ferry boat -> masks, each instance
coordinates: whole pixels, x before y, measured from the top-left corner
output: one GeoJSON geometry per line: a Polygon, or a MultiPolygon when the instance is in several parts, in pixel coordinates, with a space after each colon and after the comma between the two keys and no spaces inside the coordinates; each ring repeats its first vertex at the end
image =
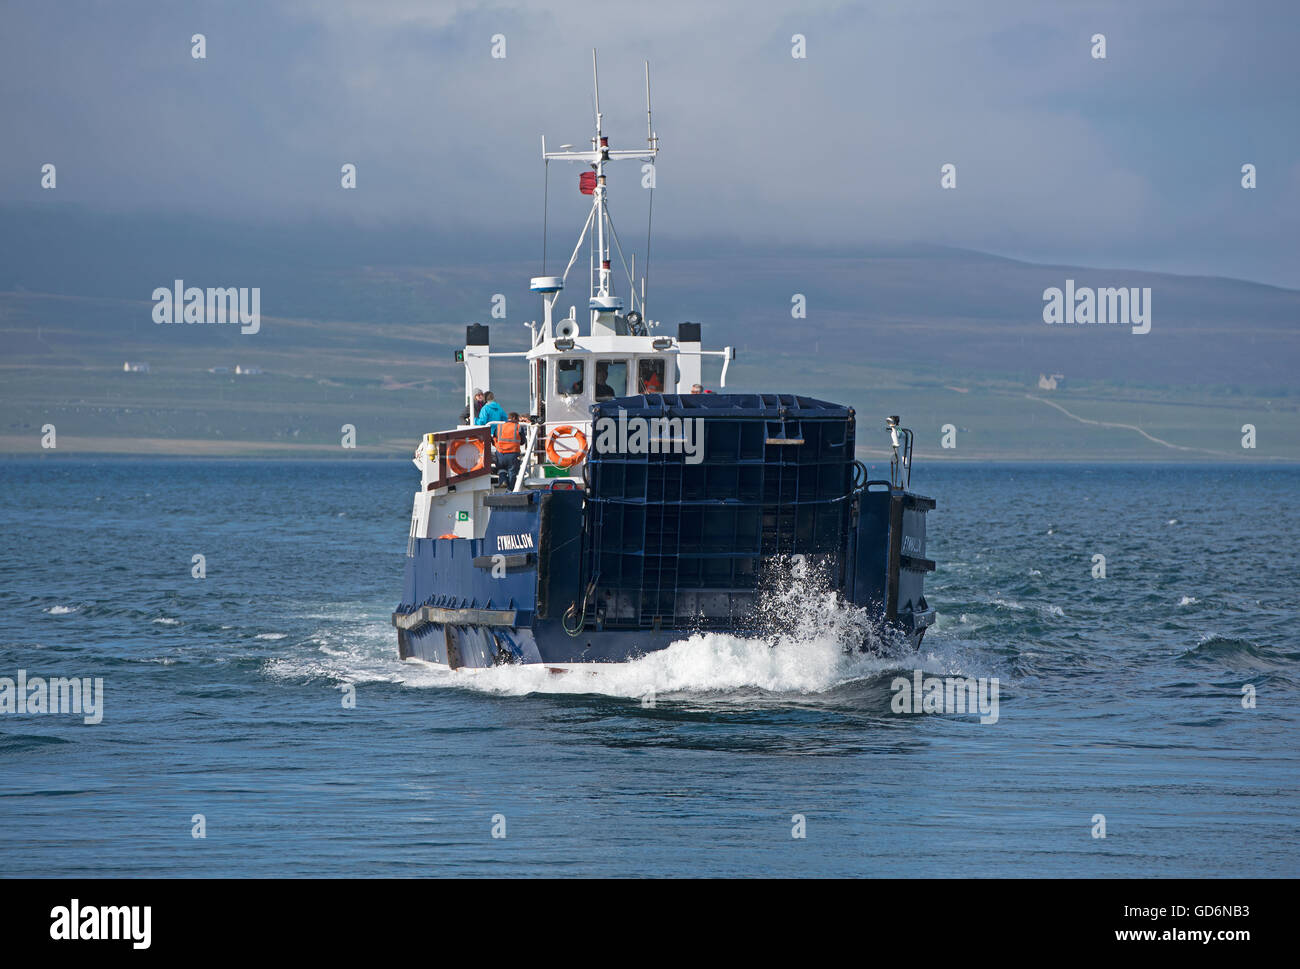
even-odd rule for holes
{"type": "MultiPolygon", "coordinates": [[[[856,455],[858,420],[851,406],[783,392],[724,392],[734,348],[704,349],[700,322],[679,322],[674,336],[646,315],[646,280],[627,270],[610,216],[607,168],[621,160],[653,165],[660,149],[650,114],[649,65],[646,69],[647,147],[613,148],[604,134],[594,51],[595,131],[589,150],[541,148],[543,161],[580,163],[579,190],[591,197],[591,209],[563,274],[534,277],[530,289],[542,298],[542,319],[529,324],[531,343],[525,351],[493,350],[488,325],[470,324],[456,359],[464,365],[466,410],[458,427],[426,434],[413,456],[421,477],[411,516],[402,600],[393,615],[400,657],[467,671],[505,664],[543,664],[558,672],[583,664],[629,661],[703,631],[765,636],[764,597],[787,596],[791,572],[811,577],[845,604],[863,608],[914,647],[936,616],[924,595],[924,576],[936,566],[926,555],[926,515],[936,501],[910,491],[912,433],[891,416],[883,423],[893,451],[889,480],[871,480],[856,455]],[[491,391],[493,362],[527,366],[530,407],[519,428],[517,452],[496,454],[492,424],[481,424],[482,392],[491,391]],[[591,283],[583,322],[575,305],[557,319],[557,303],[586,245],[591,283]],[[701,392],[704,358],[720,360],[722,393],[701,392]],[[616,291],[611,242],[627,275],[626,299],[616,291]]],[[[881,639],[872,632],[849,648],[877,649],[881,639]]]]}

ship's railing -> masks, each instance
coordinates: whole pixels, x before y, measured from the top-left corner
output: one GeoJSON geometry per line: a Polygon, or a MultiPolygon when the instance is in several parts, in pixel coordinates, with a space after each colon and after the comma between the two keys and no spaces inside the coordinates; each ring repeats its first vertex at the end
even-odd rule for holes
{"type": "Polygon", "coordinates": [[[512,488],[516,492],[521,491],[534,455],[538,438],[542,430],[542,424],[529,424],[527,440],[521,459],[517,475],[512,488]]]}
{"type": "Polygon", "coordinates": [[[528,424],[527,440],[521,454],[520,469],[511,490],[520,491],[530,476],[535,477],[545,475],[548,479],[565,478],[585,480],[585,471],[594,443],[591,420],[559,419],[528,424]],[[578,429],[587,441],[587,452],[584,458],[568,468],[562,470],[550,465],[545,448],[550,430],[566,425],[578,429]],[[547,468],[554,470],[556,474],[549,474],[547,468]]]}

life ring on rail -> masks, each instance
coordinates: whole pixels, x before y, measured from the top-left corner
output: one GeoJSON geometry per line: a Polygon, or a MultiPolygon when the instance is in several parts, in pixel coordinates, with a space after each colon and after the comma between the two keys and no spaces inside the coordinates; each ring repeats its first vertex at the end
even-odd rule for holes
{"type": "Polygon", "coordinates": [[[446,453],[446,460],[450,473],[457,475],[469,474],[480,470],[486,466],[486,454],[483,442],[476,438],[464,438],[448,442],[446,453]]]}
{"type": "Polygon", "coordinates": [[[579,429],[571,425],[561,425],[552,430],[547,439],[546,452],[552,464],[562,468],[569,468],[584,460],[587,450],[587,440],[585,434],[579,429]]]}

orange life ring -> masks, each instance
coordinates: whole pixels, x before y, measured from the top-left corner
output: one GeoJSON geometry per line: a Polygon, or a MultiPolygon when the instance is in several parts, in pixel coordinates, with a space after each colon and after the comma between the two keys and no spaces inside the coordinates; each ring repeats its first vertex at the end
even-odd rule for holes
{"type": "Polygon", "coordinates": [[[456,475],[461,475],[475,472],[485,467],[486,461],[485,447],[481,440],[474,438],[455,439],[447,445],[446,456],[449,472],[456,475]]]}
{"type": "Polygon", "coordinates": [[[571,425],[561,425],[552,430],[548,437],[546,447],[546,453],[552,464],[562,468],[569,468],[584,460],[587,449],[587,440],[585,434],[579,429],[571,425]],[[566,452],[562,457],[557,450],[557,441],[570,438],[576,439],[576,449],[570,450],[566,447],[566,452]]]}

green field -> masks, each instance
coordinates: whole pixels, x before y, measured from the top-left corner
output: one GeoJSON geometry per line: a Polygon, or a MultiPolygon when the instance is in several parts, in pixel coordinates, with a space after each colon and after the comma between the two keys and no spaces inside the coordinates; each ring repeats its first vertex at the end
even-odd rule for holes
{"type": "MultiPolygon", "coordinates": [[[[666,320],[702,319],[706,349],[736,346],[727,391],[803,394],[850,405],[858,411],[861,458],[886,457],[884,418],[897,413],[914,431],[920,460],[1300,462],[1300,385],[1295,378],[1300,292],[1214,278],[1129,274],[1158,288],[1163,310],[1147,337],[1116,330],[1050,327],[1035,319],[1044,282],[1094,271],[1042,267],[952,250],[847,258],[723,256],[706,264],[683,259],[665,266],[658,304],[666,320]],[[790,318],[790,291],[810,293],[807,320],[790,318]],[[1066,374],[1055,390],[1038,389],[1042,372],[1066,374]],[[1256,428],[1256,448],[1242,448],[1242,426],[1256,428]],[[954,448],[941,447],[946,426],[955,428],[954,448]]],[[[530,267],[360,265],[343,271],[275,263],[264,293],[261,330],[247,336],[231,325],[154,325],[148,295],[159,255],[129,259],[110,247],[90,243],[99,273],[70,277],[78,287],[137,292],[139,299],[12,289],[0,294],[0,454],[43,454],[41,427],[55,425],[59,454],[154,454],[336,458],[409,455],[421,434],[453,425],[464,402],[464,371],[453,359],[467,321],[483,321],[493,292],[527,280],[530,267]],[[123,373],[125,361],[149,362],[150,373],[123,373]],[[344,424],[355,427],[356,448],[341,447],[344,424]],[[235,366],[260,368],[257,375],[235,375],[235,366]]],[[[494,350],[523,351],[536,297],[511,289],[509,319],[491,321],[494,350]]],[[[526,379],[521,360],[494,362],[492,388],[508,410],[526,408],[526,379]]],[[[228,251],[211,253],[211,278],[264,278],[240,262],[225,270],[228,251]]],[[[718,390],[720,363],[706,360],[705,385],[718,390]]]]}
{"type": "MultiPolygon", "coordinates": [[[[264,369],[257,375],[212,374],[184,360],[153,354],[150,373],[125,373],[118,367],[7,365],[0,372],[0,453],[41,454],[41,426],[55,424],[59,453],[177,454],[333,457],[407,455],[422,433],[452,425],[462,404],[463,374],[448,348],[431,347],[424,363],[346,354],[334,360],[313,358],[311,372],[295,372],[291,355],[241,353],[241,363],[264,369]],[[356,427],[356,449],[341,447],[343,425],[356,427]]],[[[915,432],[918,460],[1096,460],[1300,461],[1300,423],[1293,398],[1279,401],[1239,396],[1207,401],[1186,388],[1071,386],[1048,392],[1007,378],[959,379],[796,357],[784,357],[784,366],[753,367],[760,360],[742,355],[731,368],[729,391],[792,391],[850,404],[859,412],[860,456],[874,459],[887,455],[884,416],[898,413],[915,432]],[[1256,426],[1257,448],[1240,447],[1244,423],[1256,426]],[[954,448],[941,447],[945,424],[955,427],[954,448]],[[1107,427],[1075,420],[1059,408],[1081,419],[1129,426],[1107,427]]],[[[494,380],[498,396],[512,409],[523,403],[522,367],[503,362],[494,380]]]]}

